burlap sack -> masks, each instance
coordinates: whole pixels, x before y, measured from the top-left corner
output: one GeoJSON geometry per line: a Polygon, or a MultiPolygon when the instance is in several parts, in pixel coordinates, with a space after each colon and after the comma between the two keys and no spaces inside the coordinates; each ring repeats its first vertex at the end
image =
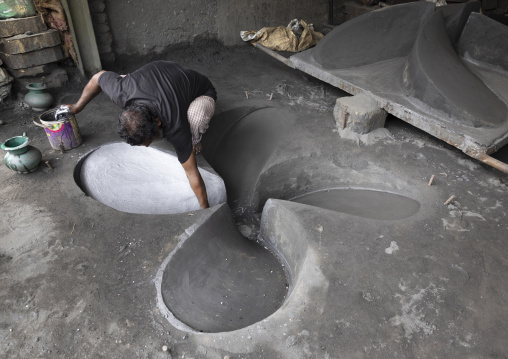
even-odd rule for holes
{"type": "MultiPolygon", "coordinates": [[[[255,45],[260,44],[270,49],[277,51],[300,52],[316,45],[324,35],[319,32],[314,31],[313,27],[308,25],[305,21],[301,20],[299,22],[303,30],[299,38],[295,33],[294,33],[289,25],[286,27],[265,27],[258,31],[241,31],[240,35],[242,40],[250,42],[255,45]]],[[[290,25],[295,21],[293,20],[290,25]]]]}

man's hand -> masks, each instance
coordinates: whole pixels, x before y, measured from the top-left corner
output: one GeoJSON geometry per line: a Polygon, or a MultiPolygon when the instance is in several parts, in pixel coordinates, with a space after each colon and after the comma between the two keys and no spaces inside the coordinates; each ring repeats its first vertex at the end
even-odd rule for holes
{"type": "Polygon", "coordinates": [[[186,162],[182,164],[188,179],[191,187],[197,198],[201,208],[204,209],[209,207],[206,189],[205,184],[198,170],[195,155],[193,151],[189,158],[186,162]]]}
{"type": "Polygon", "coordinates": [[[101,71],[92,76],[92,77],[85,87],[79,100],[74,104],[68,104],[64,106],[68,106],[73,114],[76,114],[82,111],[87,104],[98,94],[102,91],[98,83],[98,79],[102,73],[107,71],[101,71]]]}
{"type": "Polygon", "coordinates": [[[202,149],[202,146],[200,142],[195,145],[193,145],[193,151],[195,155],[196,153],[196,155],[200,153],[202,149]]]}
{"type": "Polygon", "coordinates": [[[82,109],[79,108],[75,105],[77,104],[66,104],[62,106],[65,106],[69,108],[71,113],[73,114],[77,114],[77,113],[81,112],[82,109]]]}

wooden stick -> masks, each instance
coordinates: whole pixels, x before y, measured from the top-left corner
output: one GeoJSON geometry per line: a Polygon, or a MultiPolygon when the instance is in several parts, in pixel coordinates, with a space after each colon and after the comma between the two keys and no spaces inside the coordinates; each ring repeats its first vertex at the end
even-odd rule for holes
{"type": "Polygon", "coordinates": [[[54,168],[50,165],[49,161],[45,161],[45,163],[47,166],[48,167],[51,169],[52,169],[54,168]]]}
{"type": "Polygon", "coordinates": [[[248,92],[249,91],[245,91],[246,98],[249,99],[248,92]]]}
{"type": "Polygon", "coordinates": [[[452,195],[448,200],[444,202],[444,205],[447,205],[457,197],[454,195],[452,195]]]}
{"type": "Polygon", "coordinates": [[[435,175],[432,175],[428,183],[429,186],[431,186],[435,177],[435,175]]]}
{"type": "Polygon", "coordinates": [[[272,100],[273,96],[273,91],[270,96],[269,100],[272,100]]]}

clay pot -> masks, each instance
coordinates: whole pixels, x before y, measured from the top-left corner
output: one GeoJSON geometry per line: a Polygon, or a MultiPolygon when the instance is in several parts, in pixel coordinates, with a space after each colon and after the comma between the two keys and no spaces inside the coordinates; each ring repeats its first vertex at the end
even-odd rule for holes
{"type": "Polygon", "coordinates": [[[24,132],[23,136],[19,136],[13,137],[1,144],[1,148],[7,152],[4,158],[4,162],[7,167],[19,173],[26,174],[35,171],[41,162],[42,154],[37,148],[29,145],[29,139],[24,132]]]}
{"type": "Polygon", "coordinates": [[[32,83],[25,86],[29,91],[24,98],[24,102],[31,107],[36,111],[43,111],[47,109],[52,105],[53,101],[53,96],[44,90],[48,87],[43,83],[32,83]]]}

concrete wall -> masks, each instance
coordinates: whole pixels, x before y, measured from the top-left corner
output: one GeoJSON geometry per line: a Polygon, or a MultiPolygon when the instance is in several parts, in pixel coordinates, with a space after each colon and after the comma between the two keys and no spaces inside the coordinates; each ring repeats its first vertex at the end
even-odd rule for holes
{"type": "Polygon", "coordinates": [[[238,34],[242,30],[257,30],[266,26],[272,26],[287,25],[291,19],[296,18],[302,19],[320,26],[328,22],[328,0],[260,0],[254,1],[238,0],[129,0],[125,1],[105,0],[105,6],[113,39],[113,49],[117,55],[135,54],[140,55],[155,54],[160,53],[174,45],[191,43],[197,38],[205,38],[216,39],[228,46],[243,44],[238,34]]]}

